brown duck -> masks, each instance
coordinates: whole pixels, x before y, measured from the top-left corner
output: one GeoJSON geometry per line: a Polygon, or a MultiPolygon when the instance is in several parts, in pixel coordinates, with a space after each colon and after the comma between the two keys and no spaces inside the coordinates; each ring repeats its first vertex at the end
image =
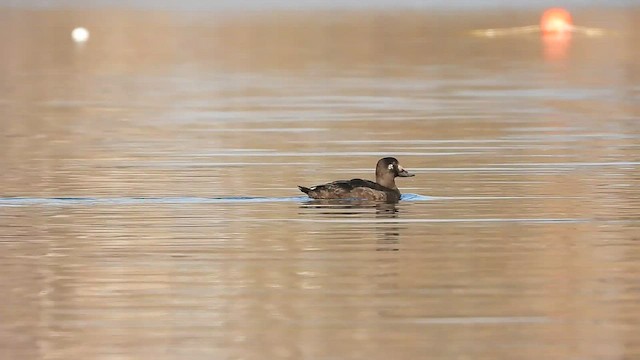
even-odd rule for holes
{"type": "Polygon", "coordinates": [[[313,199],[355,199],[392,202],[397,202],[401,199],[401,194],[395,183],[395,177],[410,177],[415,175],[408,172],[399,164],[398,160],[392,157],[387,157],[379,160],[376,166],[376,182],[360,179],[344,180],[340,180],[325,184],[314,186],[310,188],[299,186],[299,189],[313,199]]]}

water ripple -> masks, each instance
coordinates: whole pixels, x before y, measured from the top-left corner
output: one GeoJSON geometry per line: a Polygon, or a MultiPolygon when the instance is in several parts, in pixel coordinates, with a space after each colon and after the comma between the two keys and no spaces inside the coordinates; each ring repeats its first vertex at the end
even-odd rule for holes
{"type": "MultiPolygon", "coordinates": [[[[306,196],[278,197],[259,197],[237,196],[231,196],[229,197],[121,197],[106,198],[92,197],[60,197],[44,198],[22,197],[8,197],[0,198],[0,207],[43,205],[55,206],[74,205],[136,205],[159,204],[197,204],[220,203],[258,203],[281,202],[300,202],[312,200],[306,196]]],[[[426,201],[436,199],[435,197],[419,195],[420,194],[403,194],[402,201],[426,201]]]]}

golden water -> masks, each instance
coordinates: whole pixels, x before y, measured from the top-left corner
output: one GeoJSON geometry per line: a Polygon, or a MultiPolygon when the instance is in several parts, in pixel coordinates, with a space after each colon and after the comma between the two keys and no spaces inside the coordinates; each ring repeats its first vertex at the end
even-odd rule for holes
{"type": "Polygon", "coordinates": [[[121,11],[0,11],[0,245],[0,358],[11,359],[639,359],[640,281],[640,46],[638,9],[601,9],[573,14],[584,26],[607,27],[616,32],[603,37],[542,38],[532,35],[491,39],[469,36],[472,29],[529,25],[537,21],[535,13],[310,12],[203,14],[121,11]],[[351,177],[372,178],[376,159],[395,155],[416,177],[397,180],[407,199],[394,206],[348,204],[325,206],[307,201],[296,187],[351,177]],[[78,24],[89,28],[92,37],[86,44],[73,44],[68,33],[78,24]]]}

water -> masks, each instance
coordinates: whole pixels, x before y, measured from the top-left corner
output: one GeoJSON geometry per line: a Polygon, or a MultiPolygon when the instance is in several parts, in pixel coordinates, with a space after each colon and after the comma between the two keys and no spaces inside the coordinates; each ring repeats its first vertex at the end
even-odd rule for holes
{"type": "MultiPolygon", "coordinates": [[[[413,9],[477,9],[496,8],[500,9],[509,8],[536,7],[534,8],[560,6],[570,7],[583,6],[602,6],[598,0],[564,0],[560,3],[549,0],[496,0],[489,2],[481,0],[425,0],[421,1],[409,0],[370,0],[365,3],[355,0],[327,0],[323,1],[305,0],[294,1],[288,0],[272,0],[268,2],[253,0],[219,0],[214,2],[205,0],[183,0],[178,2],[169,0],[129,0],[124,3],[127,8],[184,11],[202,11],[239,10],[264,11],[300,9],[314,10],[319,9],[392,9],[396,8],[413,9]]],[[[66,7],[101,8],[109,8],[119,3],[112,0],[93,0],[89,1],[71,0],[52,2],[37,0],[0,0],[0,6],[31,9],[62,9],[66,7]]],[[[632,5],[632,0],[607,0],[607,6],[627,6],[632,5]]]]}
{"type": "Polygon", "coordinates": [[[612,29],[604,38],[542,39],[536,35],[490,39],[469,36],[470,29],[522,26],[537,22],[537,13],[324,12],[197,14],[138,11],[0,11],[0,125],[0,283],[4,297],[0,312],[0,352],[5,359],[422,359],[639,359],[640,184],[640,53],[637,9],[578,10],[573,16],[584,25],[612,29]],[[312,202],[295,187],[344,178],[372,178],[375,162],[382,156],[396,156],[416,177],[397,179],[404,198],[398,205],[312,202]],[[77,25],[87,26],[92,36],[85,45],[72,44],[68,33],[77,25]]]}

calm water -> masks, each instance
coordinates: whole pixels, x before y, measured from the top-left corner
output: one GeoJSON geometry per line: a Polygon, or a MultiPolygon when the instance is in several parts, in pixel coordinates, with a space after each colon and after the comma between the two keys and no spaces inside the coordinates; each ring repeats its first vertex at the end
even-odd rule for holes
{"type": "Polygon", "coordinates": [[[578,25],[611,29],[604,37],[541,38],[537,35],[488,39],[469,36],[472,29],[536,24],[538,13],[303,12],[236,14],[174,14],[159,12],[0,11],[0,232],[0,358],[11,359],[640,359],[640,64],[639,9],[576,11],[578,25]],[[326,205],[310,202],[295,188],[341,178],[372,177],[377,158],[395,155],[416,177],[397,180],[406,198],[397,205],[353,204],[326,205]],[[82,46],[71,43],[68,32],[79,24],[91,29],[91,40],[82,46]]]}

